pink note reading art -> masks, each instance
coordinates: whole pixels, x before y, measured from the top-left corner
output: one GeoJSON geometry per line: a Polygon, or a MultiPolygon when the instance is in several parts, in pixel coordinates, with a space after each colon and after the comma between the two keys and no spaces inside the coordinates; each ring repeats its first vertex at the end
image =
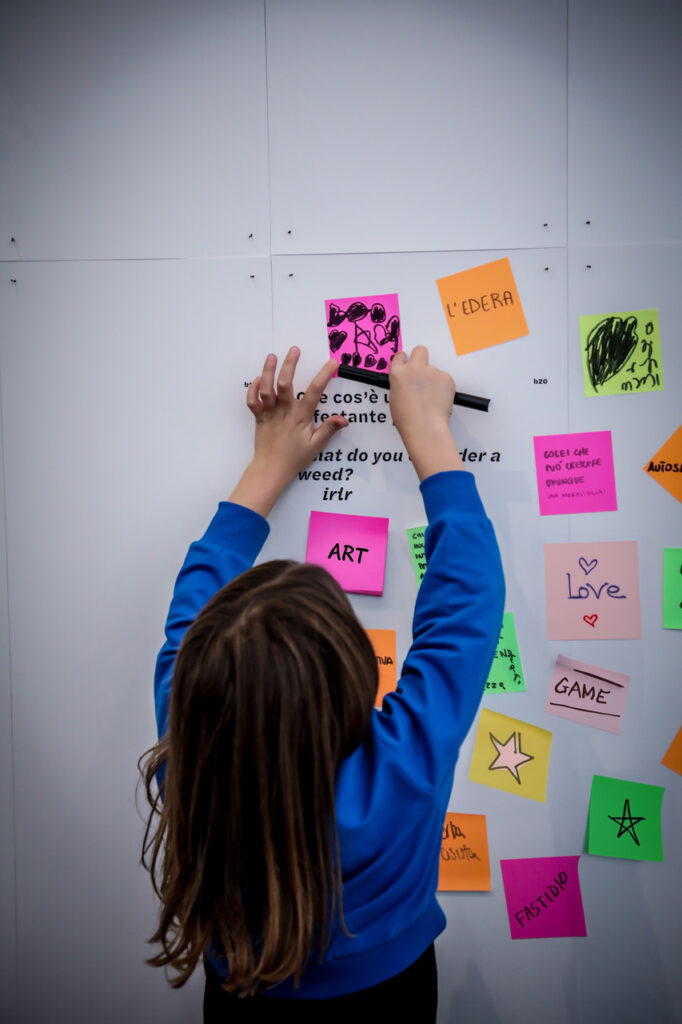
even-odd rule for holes
{"type": "Polygon", "coordinates": [[[622,721],[630,679],[627,675],[578,661],[560,654],[557,658],[545,707],[546,713],[615,733],[620,733],[622,721]]]}
{"type": "Polygon", "coordinates": [[[330,357],[338,359],[342,365],[367,369],[377,372],[389,373],[391,357],[402,348],[402,340],[398,299],[397,293],[330,300],[325,301],[326,319],[330,357]]]}
{"type": "Polygon", "coordinates": [[[538,436],[533,438],[534,444],[540,511],[541,515],[617,510],[611,431],[596,431],[579,433],[538,436]]]}
{"type": "Polygon", "coordinates": [[[383,590],[389,518],[312,511],[310,517],[306,557],[306,562],[318,564],[327,569],[345,591],[380,596],[383,590]]]}
{"type": "Polygon", "coordinates": [[[512,939],[587,936],[578,871],[579,856],[550,857],[507,860],[500,861],[512,939]]]}
{"type": "Polygon", "coordinates": [[[547,635],[549,640],[642,638],[639,588],[637,541],[605,541],[599,542],[544,544],[547,623],[547,635]]]}

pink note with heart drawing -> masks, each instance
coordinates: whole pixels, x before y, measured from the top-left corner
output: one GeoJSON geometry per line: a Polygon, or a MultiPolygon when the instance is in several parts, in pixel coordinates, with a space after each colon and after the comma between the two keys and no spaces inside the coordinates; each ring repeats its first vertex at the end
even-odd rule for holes
{"type": "Polygon", "coordinates": [[[330,358],[338,359],[342,365],[388,374],[392,357],[397,352],[402,350],[402,339],[398,295],[392,293],[379,295],[344,298],[325,301],[325,307],[330,358]]]}
{"type": "Polygon", "coordinates": [[[617,639],[640,638],[642,634],[639,588],[637,541],[605,541],[596,542],[546,544],[544,548],[547,621],[547,637],[553,640],[588,639],[617,639]]]}

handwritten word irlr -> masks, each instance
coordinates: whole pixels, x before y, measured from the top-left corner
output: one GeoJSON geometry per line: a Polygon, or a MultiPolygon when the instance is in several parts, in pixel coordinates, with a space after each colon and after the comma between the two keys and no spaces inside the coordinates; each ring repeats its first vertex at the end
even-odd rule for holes
{"type": "MultiPolygon", "coordinates": [[[[482,295],[478,298],[471,297],[462,300],[460,304],[461,312],[466,316],[472,315],[480,311],[487,312],[498,307],[503,308],[507,305],[514,305],[514,300],[511,291],[505,290],[500,297],[500,292],[494,292],[482,295]]],[[[447,308],[448,316],[454,318],[456,313],[455,308],[458,304],[456,301],[451,303],[447,302],[447,308]]]]}
{"type": "Polygon", "coordinates": [[[548,909],[548,905],[545,900],[550,904],[558,897],[565,887],[568,880],[568,875],[564,872],[559,872],[548,886],[544,893],[528,904],[524,905],[523,909],[515,912],[514,916],[522,928],[525,927],[526,922],[531,921],[539,916],[543,909],[548,909]]]}
{"type": "Polygon", "coordinates": [[[340,544],[336,542],[327,556],[328,560],[334,557],[341,561],[349,560],[354,563],[353,552],[358,552],[357,563],[361,564],[362,555],[368,551],[368,548],[344,544],[342,554],[340,548],[340,544]]]}
{"type": "Polygon", "coordinates": [[[606,590],[606,596],[615,599],[624,599],[628,596],[620,591],[619,585],[606,582],[602,583],[599,587],[595,587],[591,584],[587,583],[579,585],[577,593],[573,593],[572,586],[571,575],[568,571],[566,575],[568,583],[568,599],[573,600],[582,599],[586,599],[592,596],[598,600],[600,599],[604,590],[606,590]]]}

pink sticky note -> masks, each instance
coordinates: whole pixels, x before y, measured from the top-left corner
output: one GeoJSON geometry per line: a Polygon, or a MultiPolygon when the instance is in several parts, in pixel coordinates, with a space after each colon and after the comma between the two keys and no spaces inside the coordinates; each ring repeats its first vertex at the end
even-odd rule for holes
{"type": "Polygon", "coordinates": [[[587,664],[558,654],[545,707],[546,713],[615,733],[620,733],[630,679],[627,675],[587,664]]]}
{"type": "Polygon", "coordinates": [[[325,567],[346,592],[382,595],[383,589],[389,518],[312,511],[310,516],[306,560],[325,567]]]}
{"type": "Polygon", "coordinates": [[[512,939],[587,936],[578,870],[579,856],[500,860],[512,939]]]}
{"type": "Polygon", "coordinates": [[[637,541],[605,541],[598,542],[544,544],[547,623],[547,635],[550,640],[640,638],[642,634],[639,589],[637,541]]]}
{"type": "Polygon", "coordinates": [[[541,515],[617,510],[611,432],[607,430],[581,433],[535,436],[534,444],[540,511],[541,515]]]}
{"type": "Polygon", "coordinates": [[[402,349],[402,340],[398,299],[397,293],[326,300],[325,306],[330,357],[338,359],[342,365],[357,367],[388,373],[392,356],[402,349]]]}

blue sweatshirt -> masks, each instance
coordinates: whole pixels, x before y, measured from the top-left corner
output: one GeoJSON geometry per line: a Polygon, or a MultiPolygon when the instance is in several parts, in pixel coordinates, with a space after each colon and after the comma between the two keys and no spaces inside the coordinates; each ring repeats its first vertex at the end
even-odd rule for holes
{"type": "MultiPolygon", "coordinates": [[[[313,955],[297,989],[289,979],[264,993],[262,997],[329,998],[366,988],[392,977],[413,963],[445,928],[446,918],[436,899],[442,828],[452,787],[458,751],[475,717],[496,647],[504,608],[504,578],[495,534],[478,495],[472,473],[453,470],[428,477],[420,484],[428,522],[425,541],[427,569],[417,596],[413,622],[413,640],[396,690],[385,697],[381,710],[374,709],[363,742],[338,768],[335,801],[342,870],[344,915],[350,938],[336,925],[322,965],[313,955]]],[[[201,539],[191,545],[178,577],[166,625],[166,641],[158,657],[155,679],[155,701],[159,735],[166,733],[174,658],[185,631],[214,592],[253,564],[270,530],[266,521],[254,511],[224,501],[201,539]]],[[[210,960],[217,972],[225,971],[224,962],[210,960]]]]}

